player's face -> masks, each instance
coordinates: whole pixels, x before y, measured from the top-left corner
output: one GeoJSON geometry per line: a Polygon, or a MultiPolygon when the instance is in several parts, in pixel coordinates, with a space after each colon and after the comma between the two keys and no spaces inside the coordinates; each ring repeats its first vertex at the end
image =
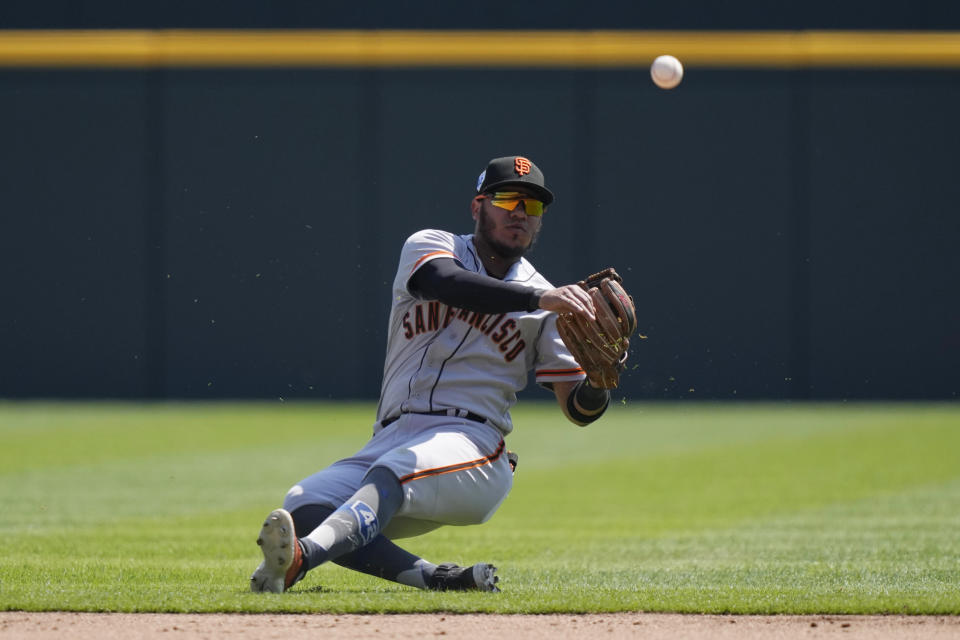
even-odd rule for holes
{"type": "MultiPolygon", "coordinates": [[[[488,197],[479,200],[479,207],[473,212],[476,222],[475,235],[503,258],[518,259],[533,246],[541,227],[541,215],[527,215],[526,204],[521,200],[512,211],[494,205],[488,197]]],[[[513,189],[530,198],[534,197],[525,191],[513,189]]]]}

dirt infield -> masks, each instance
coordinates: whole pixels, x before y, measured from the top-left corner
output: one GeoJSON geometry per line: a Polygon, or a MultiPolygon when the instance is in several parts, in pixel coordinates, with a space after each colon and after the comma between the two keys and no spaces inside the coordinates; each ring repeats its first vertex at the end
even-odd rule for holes
{"type": "Polygon", "coordinates": [[[580,615],[456,615],[452,614],[400,615],[328,615],[158,614],[125,614],[0,612],[0,637],[33,640],[59,638],[86,639],[153,638],[191,640],[203,638],[278,638],[285,640],[304,638],[384,638],[389,639],[442,637],[446,640],[491,637],[511,637],[558,640],[577,638],[667,638],[673,640],[702,639],[766,639],[804,638],[887,639],[955,639],[960,637],[960,617],[948,616],[738,616],[631,613],[580,615]]]}

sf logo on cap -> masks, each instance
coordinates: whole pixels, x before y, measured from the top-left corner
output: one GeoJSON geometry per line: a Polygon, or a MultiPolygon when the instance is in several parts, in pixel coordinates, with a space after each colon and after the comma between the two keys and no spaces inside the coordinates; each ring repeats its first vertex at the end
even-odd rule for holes
{"type": "Polygon", "coordinates": [[[523,157],[515,157],[515,171],[519,177],[530,173],[531,169],[531,164],[529,160],[523,157]]]}

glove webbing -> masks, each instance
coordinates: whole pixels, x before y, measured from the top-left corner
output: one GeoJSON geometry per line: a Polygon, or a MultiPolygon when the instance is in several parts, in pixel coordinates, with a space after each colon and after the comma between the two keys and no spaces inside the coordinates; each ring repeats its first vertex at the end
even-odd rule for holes
{"type": "Polygon", "coordinates": [[[601,283],[604,279],[608,278],[622,284],[622,277],[611,266],[601,271],[590,275],[585,279],[577,283],[582,287],[587,290],[595,287],[599,287],[601,283]]]}

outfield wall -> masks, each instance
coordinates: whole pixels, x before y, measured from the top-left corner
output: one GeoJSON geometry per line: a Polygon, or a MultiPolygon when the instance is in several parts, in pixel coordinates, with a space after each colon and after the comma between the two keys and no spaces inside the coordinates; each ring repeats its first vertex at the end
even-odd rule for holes
{"type": "Polygon", "coordinates": [[[954,66],[905,69],[692,67],[679,90],[656,90],[643,68],[147,68],[120,69],[8,68],[0,70],[0,195],[4,292],[0,331],[0,397],[271,398],[374,397],[378,391],[392,278],[400,245],[407,234],[426,226],[471,232],[468,203],[477,175],[490,156],[523,152],[540,164],[557,196],[532,259],[555,284],[608,265],[617,265],[638,303],[644,341],[636,341],[621,395],[629,399],[956,398],[960,385],[960,227],[957,147],[960,139],[960,71],[954,66]]]}

